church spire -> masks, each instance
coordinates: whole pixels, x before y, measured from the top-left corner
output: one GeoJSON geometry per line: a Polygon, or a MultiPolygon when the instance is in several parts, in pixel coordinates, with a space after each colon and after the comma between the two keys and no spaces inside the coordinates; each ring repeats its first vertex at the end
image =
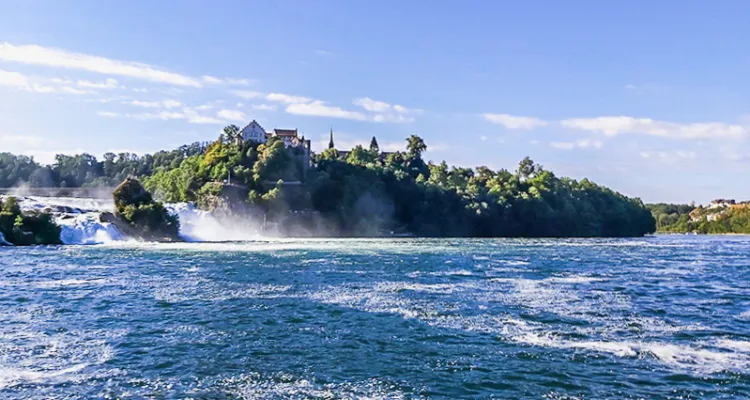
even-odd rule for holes
{"type": "Polygon", "coordinates": [[[330,134],[330,138],[328,147],[329,149],[333,149],[335,148],[333,136],[333,131],[331,126],[330,134]]]}

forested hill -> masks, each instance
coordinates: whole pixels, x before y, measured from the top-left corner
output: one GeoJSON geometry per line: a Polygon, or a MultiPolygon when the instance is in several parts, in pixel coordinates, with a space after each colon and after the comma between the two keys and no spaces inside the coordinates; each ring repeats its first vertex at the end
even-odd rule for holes
{"type": "Polygon", "coordinates": [[[340,236],[359,235],[407,234],[426,236],[541,237],[640,236],[655,231],[655,219],[639,199],[629,198],[585,179],[580,181],[558,177],[526,157],[513,171],[503,169],[496,171],[483,167],[472,169],[424,162],[421,154],[428,148],[421,138],[413,136],[407,139],[404,151],[386,154],[380,152],[374,138],[369,149],[359,146],[344,154],[330,149],[314,156],[309,166],[299,148],[285,148],[284,143],[273,138],[264,144],[238,140],[235,127],[228,127],[218,140],[205,145],[195,144],[146,156],[106,154],[101,162],[91,155],[59,156],[51,166],[41,166],[28,157],[0,154],[0,186],[12,186],[24,183],[34,186],[112,186],[129,176],[139,177],[156,197],[168,202],[193,201],[205,208],[224,208],[226,212],[244,213],[251,218],[262,213],[264,221],[273,221],[285,232],[340,236]],[[231,196],[227,195],[226,179],[231,179],[231,196]]]}
{"type": "Polygon", "coordinates": [[[690,233],[713,234],[750,234],[750,204],[746,203],[735,204],[732,200],[732,204],[722,203],[707,207],[683,204],[670,204],[660,203],[647,205],[656,220],[657,231],[661,233],[690,233]]]}

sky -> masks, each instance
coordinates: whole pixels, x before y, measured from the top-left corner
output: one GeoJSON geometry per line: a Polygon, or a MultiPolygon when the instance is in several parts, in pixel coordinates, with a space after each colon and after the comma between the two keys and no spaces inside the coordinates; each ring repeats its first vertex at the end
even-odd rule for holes
{"type": "Polygon", "coordinates": [[[323,151],[332,128],[338,149],[367,144],[374,135],[385,150],[403,149],[408,135],[421,135],[428,147],[425,158],[457,165],[512,169],[526,155],[561,177],[586,178],[647,202],[707,202],[715,198],[750,199],[750,23],[750,2],[744,1],[522,1],[355,1],[305,0],[251,1],[132,0],[125,2],[92,0],[18,1],[0,0],[0,152],[30,155],[42,163],[52,162],[56,153],[149,153],[197,141],[213,140],[228,123],[242,127],[255,118],[265,129],[296,128],[313,141],[313,150],[323,151]]]}

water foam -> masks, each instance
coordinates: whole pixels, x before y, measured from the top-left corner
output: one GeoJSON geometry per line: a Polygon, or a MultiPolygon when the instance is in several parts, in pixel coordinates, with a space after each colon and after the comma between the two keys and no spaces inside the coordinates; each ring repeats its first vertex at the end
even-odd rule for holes
{"type": "Polygon", "coordinates": [[[164,204],[168,210],[179,217],[181,226],[180,235],[184,240],[191,242],[205,242],[248,241],[261,239],[262,237],[259,227],[255,227],[243,226],[241,222],[216,217],[209,212],[197,209],[193,204],[187,203],[164,204]]]}

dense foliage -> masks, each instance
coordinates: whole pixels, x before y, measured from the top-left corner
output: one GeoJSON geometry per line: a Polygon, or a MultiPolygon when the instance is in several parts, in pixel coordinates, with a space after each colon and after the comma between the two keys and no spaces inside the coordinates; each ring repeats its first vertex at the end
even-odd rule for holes
{"type": "Polygon", "coordinates": [[[22,213],[15,197],[7,197],[4,201],[0,200],[0,232],[6,241],[15,245],[36,245],[61,244],[60,237],[61,228],[55,224],[50,213],[31,212],[22,213]]]}
{"type": "Polygon", "coordinates": [[[743,205],[728,207],[711,208],[697,207],[693,205],[676,205],[659,203],[647,205],[656,220],[658,232],[669,233],[690,233],[713,234],[750,234],[750,207],[743,205]]]}
{"type": "Polygon", "coordinates": [[[161,151],[151,155],[140,156],[130,153],[106,153],[101,161],[89,154],[69,155],[56,155],[54,163],[48,166],[41,165],[35,161],[31,157],[6,153],[0,153],[0,187],[5,188],[26,184],[32,187],[81,187],[100,186],[113,187],[129,176],[146,176],[161,168],[175,168],[186,158],[198,154],[202,154],[206,148],[206,144],[194,143],[171,151],[161,151]]]}
{"type": "Polygon", "coordinates": [[[656,228],[657,232],[670,233],[684,233],[690,231],[688,225],[690,221],[689,213],[695,209],[695,205],[657,203],[655,204],[648,204],[647,207],[651,212],[656,222],[656,228]]]}
{"type": "Polygon", "coordinates": [[[126,233],[150,240],[175,240],[179,238],[179,221],[178,217],[169,213],[160,202],[153,200],[152,195],[144,189],[137,179],[127,178],[114,190],[113,195],[115,206],[115,216],[130,226],[126,233]]]}
{"type": "MultiPolygon", "coordinates": [[[[631,199],[586,180],[578,181],[556,176],[528,158],[523,159],[515,171],[450,167],[444,162],[437,164],[425,162],[421,156],[428,147],[421,138],[413,135],[407,139],[405,152],[381,153],[375,137],[367,148],[359,146],[344,154],[330,148],[309,161],[300,148],[285,148],[284,143],[273,138],[263,144],[241,141],[235,126],[229,126],[219,139],[205,146],[160,153],[162,157],[146,156],[132,160],[132,167],[124,168],[119,157],[101,163],[86,155],[70,157],[70,167],[63,155],[48,170],[65,177],[66,185],[88,185],[126,175],[138,176],[155,196],[167,202],[194,201],[204,208],[212,208],[230,187],[234,194],[244,190],[243,202],[250,213],[283,225],[296,225],[314,234],[353,235],[411,234],[429,236],[510,236],[533,237],[638,236],[655,231],[654,219],[639,199],[631,199]]],[[[5,182],[17,182],[24,173],[18,172],[5,182]]]]}

